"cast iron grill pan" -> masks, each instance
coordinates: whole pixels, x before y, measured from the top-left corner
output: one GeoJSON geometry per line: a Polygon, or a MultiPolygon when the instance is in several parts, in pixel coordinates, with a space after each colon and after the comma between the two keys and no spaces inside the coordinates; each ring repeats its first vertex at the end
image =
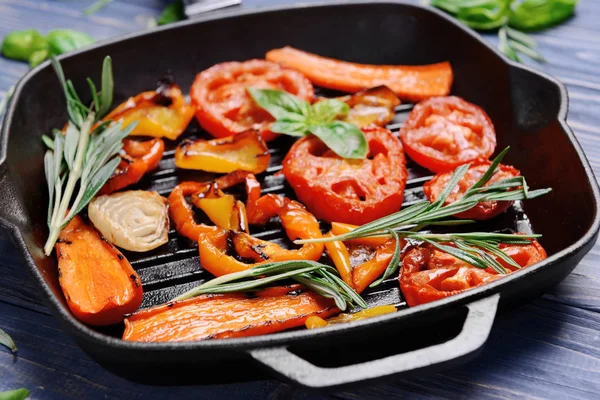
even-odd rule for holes
{"type": "MultiPolygon", "coordinates": [[[[122,375],[151,384],[193,383],[256,378],[256,363],[300,386],[315,388],[336,387],[397,374],[435,369],[472,358],[486,341],[498,308],[530,300],[564,278],[593,246],[600,226],[598,187],[586,157],[566,122],[567,96],[564,85],[550,77],[504,58],[474,33],[439,11],[397,1],[345,0],[322,5],[303,5],[217,14],[125,37],[61,57],[64,70],[79,91],[87,88],[85,77],[97,78],[102,60],[107,53],[113,57],[117,102],[151,87],[154,80],[171,68],[183,90],[189,88],[197,72],[219,62],[260,57],[268,50],[288,45],[326,56],[362,63],[423,65],[449,59],[455,75],[452,93],[484,108],[496,126],[498,150],[511,146],[505,161],[521,170],[532,188],[553,187],[550,195],[515,205],[500,217],[463,228],[469,230],[534,232],[544,234],[541,242],[549,254],[548,259],[491,283],[445,299],[411,308],[405,308],[395,277],[364,294],[369,305],[396,304],[400,311],[375,318],[313,330],[301,329],[254,337],[194,342],[152,343],[126,342],[119,339],[123,328],[95,329],[78,322],[67,308],[56,277],[56,259],[44,257],[40,249],[46,237],[46,201],[41,133],[63,124],[66,117],[64,99],[53,71],[47,63],[31,71],[17,86],[5,117],[0,144],[0,222],[11,231],[28,267],[47,302],[52,304],[67,330],[94,359],[122,375]],[[428,339],[431,332],[440,332],[440,337],[428,339]]],[[[126,255],[141,277],[145,293],[142,307],[162,304],[193,286],[212,278],[199,264],[196,244],[171,231],[168,244],[148,253],[126,255]]],[[[167,150],[159,168],[131,189],[155,190],[166,196],[177,183],[185,180],[208,181],[212,176],[196,171],[175,170],[173,159],[174,143],[167,143],[167,150]]],[[[283,138],[273,142],[270,170],[258,176],[264,193],[294,195],[278,174],[282,158],[293,140],[283,138]]],[[[408,160],[409,177],[403,206],[423,199],[422,186],[432,175],[408,160]]],[[[277,220],[260,229],[250,229],[253,235],[289,246],[277,220]]],[[[408,106],[403,106],[389,129],[396,132],[408,113],[408,106]]],[[[183,137],[205,136],[194,122],[183,137]]],[[[233,189],[243,196],[243,187],[233,189]]]]}

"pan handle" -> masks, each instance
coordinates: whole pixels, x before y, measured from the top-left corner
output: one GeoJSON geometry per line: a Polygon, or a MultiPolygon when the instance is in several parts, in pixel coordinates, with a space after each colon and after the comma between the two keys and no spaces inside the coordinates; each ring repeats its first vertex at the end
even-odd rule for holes
{"type": "Polygon", "coordinates": [[[471,303],[467,305],[468,313],[461,331],[455,338],[443,343],[412,351],[362,363],[334,368],[325,368],[317,366],[291,352],[285,347],[280,347],[252,350],[250,353],[253,358],[286,378],[303,386],[311,388],[325,388],[363,381],[420,369],[426,367],[447,362],[468,356],[480,349],[488,338],[497,310],[500,294],[496,294],[471,303]]]}

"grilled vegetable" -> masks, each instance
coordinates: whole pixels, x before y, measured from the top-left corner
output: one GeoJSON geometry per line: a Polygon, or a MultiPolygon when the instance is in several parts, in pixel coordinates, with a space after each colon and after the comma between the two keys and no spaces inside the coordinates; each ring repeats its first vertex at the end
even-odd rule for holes
{"type": "Polygon", "coordinates": [[[204,233],[213,232],[217,231],[218,227],[197,223],[195,220],[193,210],[186,200],[185,196],[191,196],[198,193],[203,193],[207,191],[214,182],[217,188],[224,189],[243,182],[248,173],[241,171],[237,171],[218,178],[213,182],[193,182],[189,181],[183,182],[176,186],[168,197],[169,207],[169,213],[178,233],[196,242],[199,236],[204,233]]]}
{"type": "Polygon", "coordinates": [[[250,130],[229,137],[210,140],[199,139],[194,141],[186,140],[177,146],[175,157],[175,163],[178,168],[200,170],[217,173],[228,173],[237,170],[249,171],[255,173],[260,173],[266,170],[269,164],[270,157],[267,146],[260,136],[256,131],[250,130]]]}
{"type": "MultiPolygon", "coordinates": [[[[213,230],[199,236],[198,242],[201,266],[213,275],[220,276],[249,269],[257,265],[269,262],[297,260],[318,260],[322,254],[325,246],[321,243],[306,245],[296,250],[288,250],[274,243],[255,238],[245,233],[221,230],[213,230]],[[230,254],[234,250],[236,255],[254,263],[245,263],[230,254]]],[[[318,221],[298,203],[289,201],[278,214],[288,237],[292,240],[299,238],[321,238],[321,234],[318,221]]]]}
{"type": "Polygon", "coordinates": [[[243,62],[229,62],[218,64],[198,74],[192,86],[190,94],[193,103],[196,108],[196,117],[201,126],[214,137],[226,137],[249,130],[257,130],[265,141],[273,140],[277,136],[270,129],[274,119],[271,115],[256,105],[248,93],[246,88],[253,87],[285,90],[304,101],[311,101],[314,93],[311,83],[299,72],[281,67],[277,64],[262,60],[250,60],[243,62]]]}
{"type": "MultiPolygon", "coordinates": [[[[342,278],[346,281],[348,274],[351,278],[351,283],[347,282],[359,293],[363,291],[372,283],[385,272],[393,258],[396,250],[396,244],[394,239],[384,239],[382,243],[374,247],[364,244],[350,243],[346,244],[340,241],[326,242],[325,245],[329,256],[342,278]]],[[[403,248],[407,242],[401,240],[399,244],[399,249],[403,248]]],[[[325,236],[326,237],[333,237],[333,232],[325,236]]]]}
{"type": "Polygon", "coordinates": [[[394,108],[400,104],[400,101],[395,93],[391,89],[386,86],[378,86],[378,87],[367,89],[359,92],[351,96],[342,97],[337,99],[347,103],[350,107],[348,114],[342,120],[356,125],[359,127],[365,127],[372,124],[382,127],[384,127],[393,120],[395,113],[394,108]]]}
{"type": "Polygon", "coordinates": [[[398,311],[394,305],[381,305],[383,306],[378,306],[359,311],[355,313],[343,313],[326,320],[318,316],[312,316],[306,319],[305,323],[306,329],[313,329],[323,327],[334,324],[353,322],[358,320],[371,318],[395,312],[398,311]]]}
{"type": "Polygon", "coordinates": [[[263,225],[278,214],[282,210],[286,203],[286,199],[281,196],[274,194],[268,194],[261,196],[261,187],[254,174],[250,174],[245,178],[246,184],[246,189],[247,197],[246,208],[248,219],[248,223],[254,225],[263,225]]]}
{"type": "Polygon", "coordinates": [[[137,125],[129,135],[136,135],[151,136],[173,140],[177,139],[184,131],[193,117],[194,107],[187,104],[179,87],[174,82],[173,77],[169,76],[158,81],[156,91],[147,91],[129,99],[117,107],[105,117],[105,120],[122,121],[124,127],[137,120],[137,125]]]}
{"type": "Polygon", "coordinates": [[[207,216],[217,227],[228,230],[243,231],[248,232],[246,212],[244,204],[240,201],[235,199],[234,195],[228,195],[224,193],[219,189],[217,184],[213,182],[202,191],[194,194],[192,197],[193,204],[204,212],[207,216]]]}
{"type": "Polygon", "coordinates": [[[416,102],[431,97],[448,95],[452,84],[453,75],[450,63],[446,62],[422,66],[405,66],[371,65],[351,63],[320,56],[289,47],[269,51],[266,55],[266,59],[292,69],[302,72],[310,81],[319,86],[349,92],[356,92],[384,84],[393,90],[401,99],[416,102]]]}
{"type": "Polygon", "coordinates": [[[136,183],[148,172],[157,168],[163,155],[164,149],[164,143],[162,139],[154,139],[142,142],[129,139],[123,140],[123,149],[121,155],[121,161],[113,174],[99,192],[101,195],[111,193],[136,183]]]}
{"type": "MultiPolygon", "coordinates": [[[[448,253],[430,244],[424,244],[410,250],[403,255],[402,268],[400,274],[400,285],[403,295],[409,306],[413,306],[426,303],[460,293],[472,288],[500,279],[503,275],[498,273],[492,268],[481,269],[463,261],[448,253]]],[[[518,245],[504,244],[496,245],[496,249],[501,249],[508,258],[500,257],[496,253],[489,254],[506,269],[511,272],[521,268],[530,266],[546,258],[546,252],[538,242],[532,239],[528,245],[518,245]]],[[[451,246],[450,249],[456,248],[451,246]]]]}
{"type": "Polygon", "coordinates": [[[79,216],[75,216],[71,221],[60,233],[56,246],[56,252],[58,260],[59,282],[69,307],[77,319],[90,325],[108,325],[120,322],[125,314],[134,312],[141,304],[143,292],[139,277],[125,258],[115,247],[103,239],[93,227],[84,223],[79,216]]]}
{"type": "Polygon", "coordinates": [[[362,128],[368,142],[369,152],[367,159],[353,160],[343,159],[332,154],[319,139],[313,136],[303,138],[294,143],[283,162],[283,173],[301,202],[318,218],[330,222],[334,221],[363,224],[400,210],[407,177],[404,154],[401,143],[390,131],[379,127],[362,128]]]}
{"type": "Polygon", "coordinates": [[[486,159],[493,154],[496,144],[496,136],[494,127],[489,117],[483,109],[458,97],[452,96],[432,98],[416,105],[401,128],[400,137],[407,155],[418,164],[434,172],[449,172],[461,165],[481,158],[486,159]]]}
{"type": "Polygon", "coordinates": [[[88,204],[88,216],[94,225],[108,241],[117,246],[124,249],[137,252],[149,251],[167,243],[169,226],[167,200],[156,192],[140,191],[126,191],[97,197],[88,204]]]}
{"type": "MultiPolygon", "coordinates": [[[[466,191],[482,177],[491,164],[488,160],[479,160],[473,162],[463,177],[457,184],[446,200],[444,204],[448,205],[463,197],[466,191]]],[[[479,203],[471,209],[454,215],[458,218],[478,220],[483,220],[490,219],[502,213],[512,205],[514,201],[491,201],[479,203]]],[[[433,203],[438,197],[451,178],[452,173],[442,173],[436,175],[424,185],[423,190],[429,201],[433,203]]],[[[520,171],[511,166],[498,164],[497,171],[483,187],[487,187],[506,179],[518,179],[520,176],[520,171]]]]}
{"type": "Polygon", "coordinates": [[[326,317],[339,312],[331,299],[327,299],[313,292],[289,293],[289,289],[269,288],[250,298],[241,294],[205,295],[181,301],[174,302],[138,312],[128,317],[125,321],[123,340],[151,342],[180,341],[191,341],[254,336],[276,332],[304,325],[306,318],[316,315],[326,317]]]}

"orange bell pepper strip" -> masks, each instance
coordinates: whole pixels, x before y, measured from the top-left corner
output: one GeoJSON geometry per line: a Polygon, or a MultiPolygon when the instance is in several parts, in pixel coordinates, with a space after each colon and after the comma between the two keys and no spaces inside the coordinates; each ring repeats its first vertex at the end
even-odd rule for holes
{"type": "MultiPolygon", "coordinates": [[[[274,243],[255,238],[245,233],[221,230],[217,230],[201,234],[198,241],[199,247],[200,263],[204,269],[216,276],[220,276],[249,269],[266,262],[297,260],[310,260],[317,261],[322,255],[324,248],[322,243],[305,244],[300,249],[294,250],[285,249],[274,243]],[[244,263],[228,253],[236,251],[238,256],[253,261],[253,263],[244,263]]],[[[297,202],[289,201],[279,214],[286,233],[291,240],[300,239],[318,238],[322,237],[317,220],[297,202]]]]}
{"type": "Polygon", "coordinates": [[[164,150],[164,142],[160,139],[153,139],[145,142],[126,139],[123,142],[123,148],[121,156],[121,162],[111,177],[100,190],[99,195],[108,194],[136,183],[148,172],[157,168],[162,158],[164,150]]]}
{"type": "Polygon", "coordinates": [[[129,341],[156,342],[193,341],[263,335],[302,326],[308,317],[313,316],[327,317],[339,312],[333,301],[308,290],[294,294],[273,289],[257,292],[255,297],[250,298],[242,294],[204,295],[181,301],[169,303],[137,312],[125,319],[125,328],[123,339],[129,341]]]}
{"type": "Polygon", "coordinates": [[[417,66],[372,65],[352,63],[324,57],[306,52],[290,47],[285,47],[267,52],[266,59],[302,73],[314,84],[327,88],[349,92],[355,92],[381,85],[385,85],[392,89],[401,99],[416,102],[435,96],[448,96],[453,80],[453,72],[449,62],[443,62],[429,65],[417,66]]]}
{"type": "MultiPolygon", "coordinates": [[[[352,288],[354,285],[352,274],[352,267],[348,250],[342,241],[324,242],[326,251],[340,275],[342,279],[346,283],[352,288]]],[[[334,235],[330,232],[323,237],[331,237],[334,235]]]]}
{"type": "Polygon", "coordinates": [[[175,140],[184,132],[194,115],[195,108],[187,103],[179,87],[170,78],[159,80],[156,91],[147,91],[129,99],[118,106],[105,117],[104,120],[122,121],[124,127],[135,121],[139,123],[129,135],[137,135],[150,136],[175,140]]]}
{"type": "Polygon", "coordinates": [[[266,170],[269,164],[270,156],[267,146],[259,134],[255,130],[250,130],[228,137],[209,140],[198,139],[194,141],[185,140],[177,146],[175,154],[175,163],[178,168],[200,170],[217,173],[228,173],[237,170],[249,171],[255,173],[260,173],[266,170]]]}
{"type": "Polygon", "coordinates": [[[143,291],[140,279],[127,260],[115,247],[102,238],[92,226],[85,224],[79,216],[75,216],[61,231],[55,247],[58,260],[58,268],[59,282],[69,308],[77,319],[87,324],[97,326],[114,324],[123,320],[125,314],[133,313],[142,303],[143,291]]]}
{"type": "Polygon", "coordinates": [[[363,291],[380,276],[382,275],[388,266],[393,256],[395,248],[395,241],[391,239],[376,248],[373,258],[357,266],[353,270],[353,277],[354,287],[358,294],[363,291]]]}
{"type": "MultiPolygon", "coordinates": [[[[194,218],[194,213],[191,206],[186,200],[185,196],[191,196],[198,193],[204,193],[211,188],[214,190],[220,188],[225,189],[240,183],[244,181],[247,173],[239,171],[220,177],[212,182],[198,182],[190,181],[182,182],[173,189],[168,198],[169,206],[169,214],[171,219],[174,223],[178,233],[196,242],[199,236],[205,233],[219,231],[218,227],[197,223],[194,218]]],[[[237,218],[243,221],[248,218],[242,215],[238,215],[237,218]]],[[[243,212],[237,202],[235,207],[240,208],[239,213],[243,212]]],[[[247,227],[247,222],[243,224],[247,227]]]]}
{"type": "Polygon", "coordinates": [[[264,225],[272,218],[276,216],[282,209],[287,201],[283,196],[272,194],[268,194],[261,197],[261,186],[254,174],[249,174],[246,178],[246,186],[247,198],[246,207],[248,218],[248,223],[254,225],[264,225]]]}

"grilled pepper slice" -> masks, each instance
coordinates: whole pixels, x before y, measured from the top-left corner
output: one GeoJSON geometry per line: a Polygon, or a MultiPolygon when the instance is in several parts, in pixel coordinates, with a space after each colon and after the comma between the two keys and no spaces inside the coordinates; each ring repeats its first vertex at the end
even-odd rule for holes
{"type": "Polygon", "coordinates": [[[350,96],[345,96],[337,99],[345,102],[350,106],[350,110],[343,120],[352,123],[360,127],[365,127],[372,124],[382,127],[384,127],[392,121],[395,115],[394,108],[401,103],[397,95],[391,89],[386,86],[379,86],[361,91],[350,96]]]}
{"type": "Polygon", "coordinates": [[[304,325],[307,318],[311,316],[320,316],[325,318],[339,312],[332,300],[308,291],[290,293],[275,287],[256,293],[257,297],[250,298],[242,294],[206,295],[167,304],[140,311],[128,317],[125,322],[124,340],[149,342],[192,341],[254,336],[272,333],[304,325]]]}
{"type": "MultiPolygon", "coordinates": [[[[499,279],[503,277],[491,268],[481,269],[464,262],[447,253],[441,251],[428,244],[412,248],[404,254],[400,274],[400,285],[403,295],[409,306],[413,306],[426,303],[464,292],[464,291],[499,279]]],[[[530,245],[514,245],[500,244],[499,248],[501,249],[522,267],[527,267],[540,261],[547,257],[546,252],[537,241],[533,240],[530,245]]],[[[509,273],[516,269],[500,259],[497,259],[509,273]]]]}
{"type": "MultiPolygon", "coordinates": [[[[169,214],[171,219],[174,223],[178,233],[196,242],[199,236],[204,233],[219,231],[218,227],[197,223],[194,218],[194,213],[190,204],[187,202],[185,197],[200,193],[205,193],[210,190],[215,190],[214,187],[225,189],[240,183],[244,181],[247,173],[240,171],[235,172],[218,178],[213,182],[196,182],[190,181],[182,182],[174,188],[168,198],[169,206],[169,214]]],[[[244,217],[240,209],[238,218],[243,221],[244,217]]],[[[234,214],[236,213],[235,208],[240,207],[237,203],[234,203],[234,214]]],[[[239,222],[238,226],[244,222],[239,222]]],[[[232,218],[237,218],[233,215],[232,218]]],[[[230,223],[233,220],[229,219],[230,223]]]]}
{"type": "Polygon", "coordinates": [[[254,174],[250,174],[245,178],[247,197],[246,207],[248,218],[248,223],[254,225],[263,225],[278,214],[283,208],[286,203],[286,199],[281,196],[273,194],[269,194],[261,196],[261,186],[254,174]]]}
{"type": "Polygon", "coordinates": [[[139,277],[125,258],[115,247],[103,239],[93,227],[84,223],[80,216],[75,216],[68,225],[63,228],[56,244],[56,250],[58,261],[59,282],[69,307],[77,319],[90,325],[108,325],[117,323],[123,320],[124,314],[132,313],[138,308],[142,301],[143,291],[139,277]]]}
{"type": "Polygon", "coordinates": [[[449,94],[453,79],[453,73],[449,62],[419,66],[402,66],[357,64],[324,57],[288,47],[271,50],[266,55],[267,60],[303,73],[310,81],[319,86],[349,92],[355,92],[383,84],[388,85],[401,99],[417,102],[435,96],[444,96],[449,94]]]}
{"type": "MultiPolygon", "coordinates": [[[[305,244],[300,249],[294,250],[285,249],[274,243],[255,238],[245,233],[221,230],[214,230],[200,235],[198,242],[199,246],[200,262],[204,269],[216,276],[220,276],[245,270],[268,261],[271,262],[293,260],[317,260],[321,257],[324,247],[323,243],[305,244]],[[234,256],[228,253],[235,252],[238,257],[252,261],[251,263],[244,263],[234,256]]],[[[289,201],[278,214],[286,233],[290,240],[316,238],[322,237],[317,220],[297,202],[289,201]]]]}
{"type": "Polygon", "coordinates": [[[175,140],[183,133],[194,115],[194,107],[186,103],[180,88],[174,82],[173,77],[166,77],[158,81],[156,91],[147,91],[129,99],[118,106],[103,119],[105,120],[122,121],[124,127],[135,121],[139,122],[130,135],[137,135],[150,136],[175,140]]]}
{"type": "Polygon", "coordinates": [[[157,168],[162,158],[164,150],[164,142],[160,139],[154,139],[147,141],[137,141],[126,138],[123,142],[123,149],[121,155],[121,162],[111,177],[100,190],[99,195],[105,195],[121,189],[136,183],[148,172],[157,168]]]}
{"type": "Polygon", "coordinates": [[[177,147],[175,155],[175,163],[178,168],[200,170],[217,173],[228,173],[237,170],[249,171],[255,173],[260,173],[266,170],[269,164],[270,157],[267,146],[260,136],[256,131],[250,130],[229,137],[210,140],[185,140],[177,147]]]}

